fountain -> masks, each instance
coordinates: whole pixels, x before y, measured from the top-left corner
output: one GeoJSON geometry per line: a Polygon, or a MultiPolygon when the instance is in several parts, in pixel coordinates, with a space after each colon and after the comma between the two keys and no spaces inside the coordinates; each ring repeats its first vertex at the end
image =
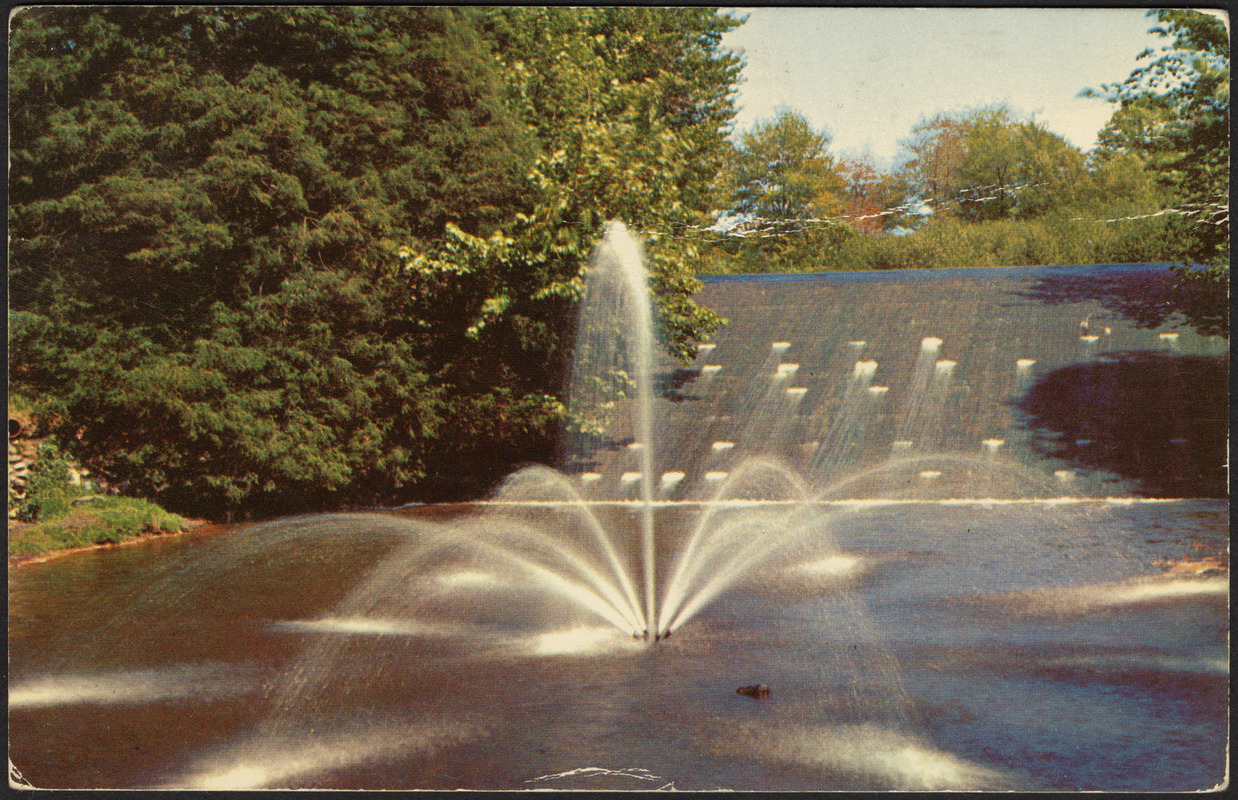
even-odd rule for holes
{"type": "MultiPolygon", "coordinates": [[[[555,473],[535,468],[542,487],[554,482],[561,496],[545,490],[517,493],[512,486],[529,483],[529,469],[516,474],[493,496],[492,504],[553,502],[573,504],[596,537],[607,564],[608,579],[584,567],[585,554],[570,563],[582,580],[559,590],[623,632],[658,644],[749,570],[778,556],[784,547],[814,529],[808,487],[786,466],[767,460],[747,461],[728,473],[710,471],[703,480],[718,485],[704,505],[703,517],[673,558],[674,566],[663,593],[659,588],[658,558],[662,539],[655,523],[655,506],[686,481],[687,473],[680,469],[654,469],[658,460],[651,383],[655,357],[650,295],[639,245],[622,223],[612,222],[594,254],[587,277],[572,368],[569,410],[577,422],[577,434],[569,443],[564,461],[591,465],[599,460],[603,425],[608,438],[631,437],[625,448],[636,456],[619,460],[630,467],[618,476],[619,495],[595,491],[587,501],[555,473]],[[592,513],[597,504],[626,502],[639,518],[639,568],[619,554],[632,549],[623,528],[608,531],[592,513]],[[773,502],[778,510],[756,514],[749,510],[737,516],[720,509],[738,500],[773,502]],[[636,603],[630,588],[639,575],[644,602],[636,603]],[[785,529],[777,535],[768,535],[769,528],[785,529]]],[[[799,364],[777,361],[792,345],[779,340],[771,345],[772,381],[784,384],[799,371],[799,364]]],[[[785,387],[785,400],[793,405],[807,394],[807,387],[785,387]]],[[[859,362],[856,373],[871,379],[876,362],[859,362]]],[[[710,449],[722,454],[736,447],[732,441],[714,441],[710,449]]],[[[560,573],[561,567],[543,566],[537,575],[545,580],[560,573]]],[[[584,473],[594,486],[603,486],[605,471],[584,473]]],[[[701,345],[697,357],[709,356],[717,345],[701,345]]],[[[491,536],[501,523],[487,521],[491,536]]],[[[767,409],[774,395],[768,394],[761,402],[767,409]]],[[[527,555],[515,566],[529,568],[527,555]]]]}
{"type": "MultiPolygon", "coordinates": [[[[1160,358],[1224,360],[1225,342],[1183,330],[1149,330],[1104,313],[1115,272],[1150,285],[1164,267],[982,270],[710,280],[700,298],[733,321],[717,340],[697,347],[697,374],[675,398],[657,389],[678,366],[658,350],[639,243],[619,222],[609,225],[587,272],[568,398],[573,427],[555,468],[531,465],[512,474],[482,502],[297,517],[13,569],[10,584],[10,780],[51,788],[696,789],[780,790],[981,789],[1176,791],[1209,788],[1224,777],[1227,712],[1227,504],[1222,495],[1147,496],[1125,471],[1146,409],[1079,406],[1122,380],[1105,359],[1124,357],[1078,341],[1077,319],[1104,318],[1118,338],[1160,358]],[[1087,392],[1067,394],[1063,376],[1087,382],[1087,392]]],[[[1167,464],[1204,482],[1217,445],[1192,424],[1163,432],[1167,464]]],[[[1207,419],[1207,407],[1168,397],[1189,420],[1207,419]]],[[[1200,363],[1135,360],[1142,373],[1200,363]]],[[[1194,380],[1191,397],[1211,396],[1194,380]]]]}

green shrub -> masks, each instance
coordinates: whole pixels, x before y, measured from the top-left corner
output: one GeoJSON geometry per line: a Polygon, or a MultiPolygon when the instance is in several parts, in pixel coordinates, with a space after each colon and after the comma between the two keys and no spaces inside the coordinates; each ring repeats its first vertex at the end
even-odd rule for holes
{"type": "Polygon", "coordinates": [[[184,531],[187,523],[181,516],[167,511],[148,501],[134,498],[118,498],[105,499],[99,511],[100,523],[103,529],[95,540],[97,542],[110,541],[114,542],[146,533],[172,533],[184,531]]]}
{"type": "Polygon", "coordinates": [[[69,512],[74,498],[80,495],[81,491],[70,483],[70,464],[53,443],[45,442],[39,446],[36,459],[31,465],[28,472],[26,496],[18,504],[18,519],[26,522],[55,520],[64,516],[69,512]]]}

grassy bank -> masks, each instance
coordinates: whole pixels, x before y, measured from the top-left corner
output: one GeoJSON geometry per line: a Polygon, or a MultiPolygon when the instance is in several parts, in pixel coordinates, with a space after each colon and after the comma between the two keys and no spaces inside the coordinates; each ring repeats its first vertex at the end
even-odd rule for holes
{"type": "Polygon", "coordinates": [[[30,468],[24,493],[16,494],[10,481],[9,508],[16,519],[10,518],[8,528],[8,556],[13,557],[29,556],[52,551],[106,544],[117,544],[146,536],[184,532],[191,527],[191,522],[146,500],[101,494],[88,482],[73,479],[73,467],[52,444],[44,443],[38,447],[38,455],[30,468]]]}
{"type": "Polygon", "coordinates": [[[27,556],[57,550],[103,544],[116,544],[146,536],[185,532],[191,527],[190,521],[178,515],[168,512],[145,500],[120,497],[99,497],[71,507],[62,514],[32,522],[9,521],[8,556],[27,556]]]}

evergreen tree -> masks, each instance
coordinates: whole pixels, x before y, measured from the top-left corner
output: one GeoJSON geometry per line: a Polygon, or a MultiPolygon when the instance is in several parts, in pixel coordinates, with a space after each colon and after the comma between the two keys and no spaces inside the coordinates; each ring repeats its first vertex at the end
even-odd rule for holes
{"type": "Polygon", "coordinates": [[[532,153],[523,124],[508,113],[492,55],[461,12],[447,9],[110,7],[31,9],[17,15],[11,48],[10,357],[13,378],[48,398],[63,437],[100,476],[183,509],[211,515],[227,508],[272,512],[380,497],[425,473],[427,447],[449,409],[430,369],[444,337],[435,324],[451,315],[452,287],[406,275],[395,250],[402,243],[434,238],[447,223],[485,235],[525,200],[523,176],[532,153]]]}

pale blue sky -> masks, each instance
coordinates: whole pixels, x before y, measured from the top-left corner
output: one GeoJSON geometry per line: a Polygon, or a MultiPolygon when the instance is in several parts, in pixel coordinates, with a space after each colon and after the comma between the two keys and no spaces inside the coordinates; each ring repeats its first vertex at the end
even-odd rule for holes
{"type": "Polygon", "coordinates": [[[955,111],[1004,101],[1018,114],[1031,117],[1085,151],[1094,146],[1096,133],[1106,124],[1114,108],[1107,101],[1078,98],[1081,89],[1124,80],[1139,63],[1135,57],[1147,47],[1160,49],[1167,41],[1146,32],[1157,23],[1142,9],[810,8],[770,7],[738,10],[749,15],[746,23],[723,39],[723,46],[742,51],[746,59],[738,102],[737,131],[748,129],[754,121],[772,118],[784,105],[803,113],[813,126],[832,133],[832,154],[869,152],[885,168],[917,120],[940,111],[955,111]]]}

